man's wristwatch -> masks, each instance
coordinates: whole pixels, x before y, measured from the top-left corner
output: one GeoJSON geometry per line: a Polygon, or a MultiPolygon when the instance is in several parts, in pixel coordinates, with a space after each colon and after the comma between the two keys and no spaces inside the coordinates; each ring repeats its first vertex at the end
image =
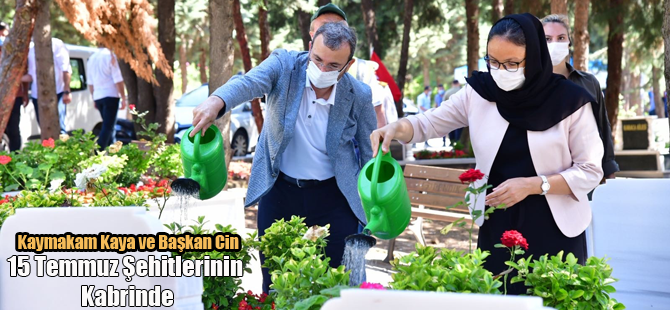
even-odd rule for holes
{"type": "Polygon", "coordinates": [[[72,93],[68,90],[67,90],[62,93],[64,94],[70,94],[72,93]]]}
{"type": "Polygon", "coordinates": [[[542,175],[540,175],[540,177],[542,180],[541,188],[542,192],[540,195],[546,195],[550,188],[550,184],[547,179],[546,176],[542,175]]]}

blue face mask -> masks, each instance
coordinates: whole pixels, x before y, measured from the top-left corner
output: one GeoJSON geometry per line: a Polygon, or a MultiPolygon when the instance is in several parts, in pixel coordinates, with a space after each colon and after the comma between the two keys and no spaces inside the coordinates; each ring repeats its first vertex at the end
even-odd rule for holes
{"type": "Polygon", "coordinates": [[[438,94],[442,95],[443,94],[445,93],[445,90],[438,90],[438,94]]]}

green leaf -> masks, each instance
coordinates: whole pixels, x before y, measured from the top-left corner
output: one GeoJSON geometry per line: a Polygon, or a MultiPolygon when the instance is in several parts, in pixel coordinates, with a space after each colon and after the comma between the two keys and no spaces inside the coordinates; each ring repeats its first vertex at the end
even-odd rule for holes
{"type": "Polygon", "coordinates": [[[616,291],[616,290],[613,286],[609,285],[607,285],[602,288],[605,292],[606,292],[610,294],[615,293],[616,291]]]}
{"type": "Polygon", "coordinates": [[[448,234],[451,230],[456,222],[452,222],[444,227],[444,228],[440,230],[440,233],[444,235],[448,234]]]}
{"type": "Polygon", "coordinates": [[[19,188],[19,184],[14,183],[14,184],[9,185],[4,188],[5,191],[14,191],[18,189],[19,188]]]}
{"type": "Polygon", "coordinates": [[[507,248],[505,245],[501,244],[495,244],[494,247],[497,248],[507,248]]]}
{"type": "Polygon", "coordinates": [[[38,169],[39,170],[46,171],[50,169],[51,169],[52,165],[53,164],[45,163],[41,163],[43,164],[39,164],[38,169]]]}

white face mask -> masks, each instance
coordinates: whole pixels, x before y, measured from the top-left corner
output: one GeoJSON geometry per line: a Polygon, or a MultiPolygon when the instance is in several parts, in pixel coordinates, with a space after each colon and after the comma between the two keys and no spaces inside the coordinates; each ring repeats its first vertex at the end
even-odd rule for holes
{"type": "Polygon", "coordinates": [[[568,56],[569,52],[569,42],[554,42],[547,44],[548,48],[551,58],[553,67],[561,63],[568,56]]]}
{"type": "Polygon", "coordinates": [[[340,72],[336,71],[323,72],[319,68],[314,62],[310,60],[307,70],[306,69],[307,76],[314,87],[319,88],[327,88],[337,83],[340,72]]]}
{"type": "Polygon", "coordinates": [[[497,70],[490,70],[490,74],[499,88],[505,91],[509,91],[517,89],[522,87],[525,81],[524,68],[520,67],[516,72],[510,72],[501,68],[497,70]]]}

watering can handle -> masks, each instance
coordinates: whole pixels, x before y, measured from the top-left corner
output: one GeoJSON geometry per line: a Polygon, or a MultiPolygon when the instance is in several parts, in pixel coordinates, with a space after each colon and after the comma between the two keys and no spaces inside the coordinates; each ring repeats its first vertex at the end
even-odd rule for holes
{"type": "Polygon", "coordinates": [[[372,204],[376,204],[377,197],[377,193],[378,181],[381,164],[381,160],[383,155],[382,148],[381,144],[380,143],[378,152],[373,165],[373,170],[371,182],[371,189],[370,193],[371,197],[372,204]]]}
{"type": "Polygon", "coordinates": [[[195,160],[199,162],[200,160],[200,151],[199,147],[200,147],[201,134],[196,134],[194,138],[194,142],[193,155],[195,160]]]}

